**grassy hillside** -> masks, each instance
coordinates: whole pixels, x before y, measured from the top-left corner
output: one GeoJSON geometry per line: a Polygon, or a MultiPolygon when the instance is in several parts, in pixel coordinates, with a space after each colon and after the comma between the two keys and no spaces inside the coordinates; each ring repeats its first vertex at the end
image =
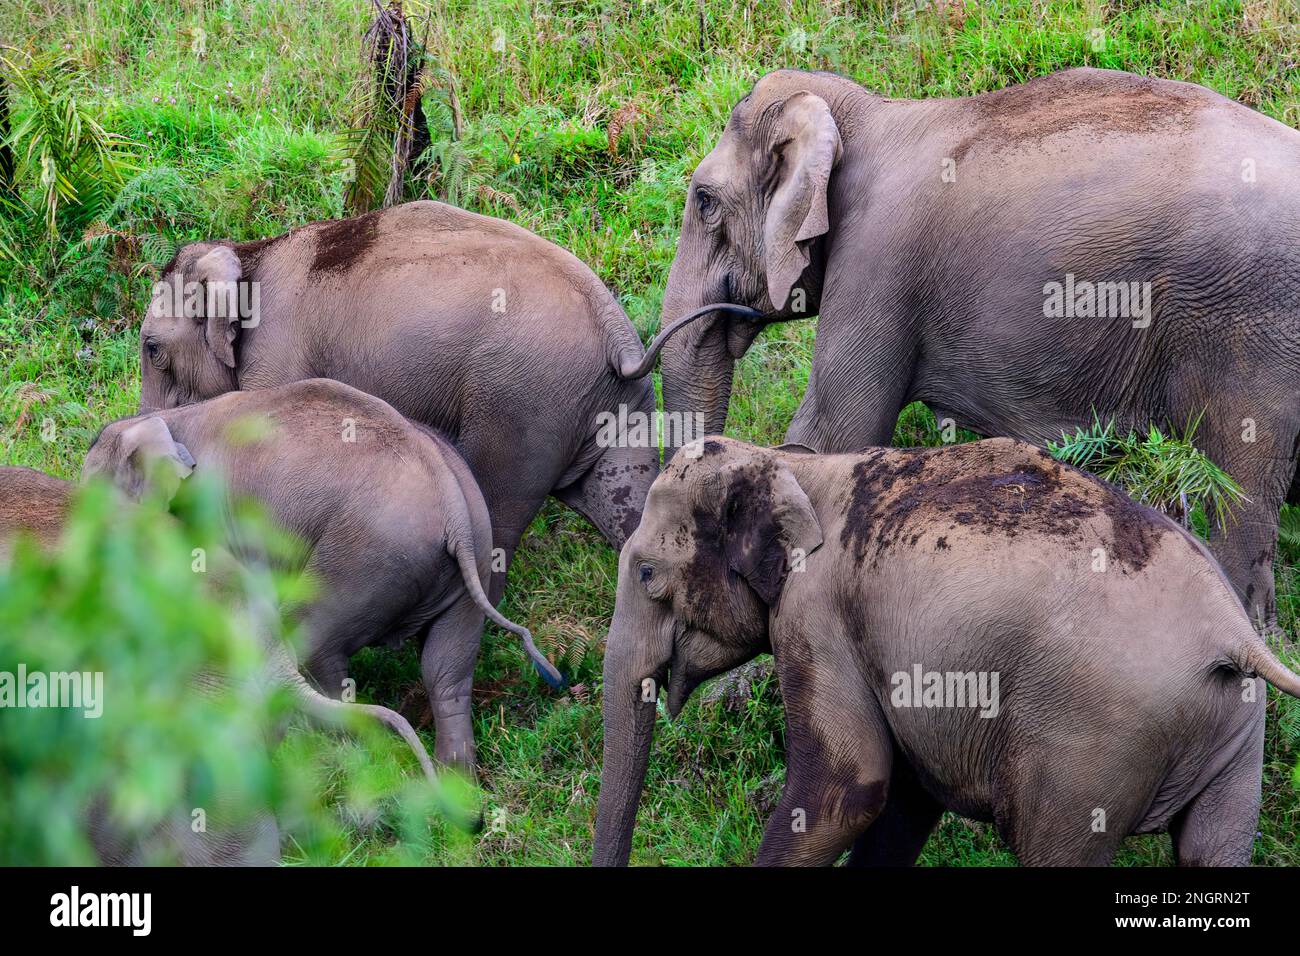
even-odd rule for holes
{"type": "MultiPolygon", "coordinates": [[[[1195,81],[1300,128],[1300,11],[1288,0],[1168,0],[1162,3],[935,0],[924,5],[867,0],[788,0],[766,3],[705,0],[452,0],[437,7],[428,39],[443,81],[424,95],[434,138],[432,173],[412,191],[518,222],[580,255],[619,296],[643,335],[654,330],[689,173],[719,135],[731,106],[763,72],[782,65],[835,70],[893,97],[955,96],[987,91],[1069,66],[1090,65],[1195,81]],[[464,121],[464,136],[452,140],[452,89],[464,121]]],[[[78,221],[74,211],[52,240],[41,221],[17,213],[0,218],[0,352],[0,460],[75,478],[88,442],[103,421],[134,411],[138,395],[138,323],[151,283],[178,243],[195,238],[255,239],[341,212],[349,174],[345,135],[364,73],[358,49],[371,10],[360,0],[8,0],[0,8],[0,39],[30,54],[62,54],[84,71],[75,91],[106,129],[132,140],[136,166],[107,209],[78,221]]],[[[520,551],[503,610],[529,627],[581,683],[572,696],[556,697],[530,671],[512,636],[489,630],[476,681],[477,733],[490,828],[474,838],[435,826],[415,855],[431,863],[583,863],[589,858],[600,759],[599,646],[613,603],[616,556],[576,514],[552,503],[536,521],[520,551]]],[[[737,864],[751,860],[783,779],[780,705],[772,686],[707,702],[699,694],[678,720],[661,719],[633,856],[640,862],[737,864]]],[[[728,429],[738,437],[778,443],[807,383],[813,324],[773,326],[740,363],[728,429]]],[[[1255,862],[1300,865],[1300,800],[1291,782],[1300,709],[1271,695],[1264,811],[1255,862]]],[[[425,719],[414,652],[367,652],[353,663],[364,695],[425,719]]],[[[1004,864],[1013,861],[990,828],[947,817],[924,854],[927,864],[1004,864]]],[[[339,862],[380,862],[393,855],[394,835],[382,822],[352,827],[353,845],[339,862]]],[[[1296,636],[1300,583],[1294,549],[1279,567],[1281,622],[1296,636]]],[[[1168,839],[1131,839],[1120,858],[1130,864],[1169,862],[1168,839]]],[[[927,434],[926,412],[914,408],[900,425],[899,443],[915,444],[927,434]]],[[[349,762],[349,745],[335,742],[336,772],[322,779],[338,781],[349,762]]],[[[35,204],[39,185],[26,179],[22,195],[35,204]]],[[[18,95],[15,119],[32,109],[31,99],[18,95]]],[[[423,13],[429,4],[408,0],[408,13],[423,13]]]]}

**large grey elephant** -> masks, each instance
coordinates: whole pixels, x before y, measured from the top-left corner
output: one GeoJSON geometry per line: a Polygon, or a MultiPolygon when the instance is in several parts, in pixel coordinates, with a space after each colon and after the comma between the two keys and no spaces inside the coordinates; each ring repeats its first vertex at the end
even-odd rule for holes
{"type": "MultiPolygon", "coordinates": [[[[248,819],[236,819],[217,797],[217,805],[207,807],[209,824],[203,831],[194,830],[189,808],[178,808],[147,835],[128,835],[113,819],[102,799],[93,800],[86,808],[85,824],[89,840],[103,865],[129,865],[162,861],[193,865],[270,865],[280,861],[280,834],[276,818],[267,811],[248,819]]],[[[45,550],[57,549],[72,508],[77,485],[37,471],[18,467],[0,467],[0,566],[7,562],[14,542],[19,535],[29,536],[45,550]]],[[[323,695],[304,680],[283,643],[272,632],[260,633],[266,663],[265,679],[289,690],[304,714],[325,727],[349,723],[352,714],[365,714],[393,730],[408,743],[432,786],[437,784],[436,771],[419,737],[404,717],[385,706],[339,702],[323,695]]],[[[234,559],[225,551],[211,556],[211,586],[219,590],[229,588],[236,573],[234,559]]],[[[208,673],[195,680],[195,693],[211,693],[223,686],[208,673]]]]}
{"type": "Polygon", "coordinates": [[[694,172],[663,304],[664,325],[704,303],[723,299],[753,308],[761,317],[710,312],[668,341],[662,355],[665,412],[704,412],[710,433],[723,430],[734,365],[767,323],[819,314],[811,379],[786,439],[827,453],[888,444],[899,408],[917,399],[965,429],[1043,443],[1101,416],[1122,428],[1187,427],[1201,416],[1196,444],[1238,480],[1250,498],[1225,535],[1216,529],[1210,543],[1256,621],[1275,620],[1273,561],[1280,504],[1300,501],[1295,480],[1300,425],[1300,133],[1199,86],[1094,69],[1074,69],[978,97],[914,101],[886,99],[836,75],[783,70],[765,76],[735,108],[717,144],[694,172]]]}
{"type": "Polygon", "coordinates": [[[640,525],[620,555],[617,601],[607,643],[603,689],[606,738],[593,853],[597,865],[627,862],[655,724],[659,689],[666,683],[668,713],[675,717],[697,685],[768,650],[774,655],[785,709],[787,774],[782,796],[765,829],[759,864],[829,864],[852,845],[856,863],[911,864],[944,809],[992,822],[1024,864],[1105,864],[1127,834],[1169,829],[1181,864],[1248,863],[1258,820],[1266,694],[1261,678],[1300,698],[1300,680],[1268,650],[1208,550],[1176,523],[1034,447],[1005,438],[921,451],[886,449],[832,456],[764,449],[718,437],[680,450],[651,488],[640,525]]]}
{"type": "Polygon", "coordinates": [[[307,635],[302,664],[317,686],[334,697],[343,693],[349,658],[364,647],[418,639],[421,650],[421,670],[435,722],[437,757],[472,770],[475,764],[471,692],[485,616],[520,637],[538,669],[553,686],[563,686],[562,676],[535,646],[528,630],[506,619],[491,605],[484,590],[490,575],[491,529],[485,504],[468,468],[452,446],[431,430],[408,421],[381,400],[332,380],[314,379],[270,389],[229,393],[207,401],[120,420],[105,427],[86,455],[84,476],[104,476],[137,498],[149,480],[171,480],[170,492],[195,469],[221,476],[232,499],[256,499],[305,546],[301,565],[319,581],[320,593],[299,611],[307,635]],[[164,479],[149,476],[162,468],[164,479]]]}
{"type": "MultiPolygon", "coordinates": [[[[646,491],[659,468],[659,447],[650,441],[611,441],[601,428],[608,416],[653,416],[656,407],[639,337],[614,297],[578,258],[516,225],[424,200],[344,220],[312,223],[275,238],[246,243],[200,242],[185,245],[165,269],[141,328],[142,382],[141,411],[170,408],[238,389],[262,389],[312,377],[334,378],[385,400],[406,417],[438,429],[451,439],[474,471],[491,515],[495,545],[503,550],[503,572],[527,526],[550,493],[585,514],[616,548],[635,527],[646,491]]],[[[490,591],[495,602],[501,596],[505,574],[496,573],[490,591]]]]}

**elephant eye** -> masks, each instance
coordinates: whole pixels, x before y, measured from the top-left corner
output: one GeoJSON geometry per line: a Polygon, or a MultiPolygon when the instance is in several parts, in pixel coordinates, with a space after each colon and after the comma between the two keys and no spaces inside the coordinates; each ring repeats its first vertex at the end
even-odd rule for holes
{"type": "Polygon", "coordinates": [[[164,369],[167,363],[165,354],[161,346],[156,340],[150,339],[145,341],[145,350],[149,361],[155,368],[164,369]]]}
{"type": "Polygon", "coordinates": [[[643,563],[639,567],[638,572],[640,580],[642,584],[648,584],[652,579],[654,575],[654,570],[652,566],[643,563]]]}
{"type": "Polygon", "coordinates": [[[702,216],[708,217],[712,215],[716,212],[718,204],[716,199],[711,193],[706,190],[697,188],[695,192],[696,203],[702,216]]]}

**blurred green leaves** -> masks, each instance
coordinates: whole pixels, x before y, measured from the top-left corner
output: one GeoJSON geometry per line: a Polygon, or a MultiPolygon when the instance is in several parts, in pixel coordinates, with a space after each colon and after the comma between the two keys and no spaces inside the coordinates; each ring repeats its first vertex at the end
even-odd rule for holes
{"type": "MultiPolygon", "coordinates": [[[[92,485],[81,492],[57,553],[47,553],[20,539],[9,567],[0,569],[0,671],[103,673],[103,714],[94,720],[71,708],[6,708],[0,719],[0,865],[71,865],[97,862],[84,822],[93,803],[105,808],[115,842],[150,847],[141,862],[179,863],[175,845],[149,838],[170,821],[191,822],[202,809],[209,838],[251,824],[267,812],[274,813],[297,861],[319,863],[344,859],[360,827],[388,826],[394,843],[387,862],[409,862],[426,836],[435,800],[402,743],[361,716],[350,728],[362,736],[360,745],[318,734],[282,733],[296,706],[293,695],[269,674],[264,648],[268,624],[248,610],[303,597],[302,585],[291,576],[234,564],[222,549],[223,492],[195,478],[177,500],[178,521],[145,507],[125,507],[108,489],[92,485]],[[206,569],[196,574],[200,552],[206,569]]],[[[257,535],[255,515],[241,517],[242,534],[265,554],[280,553],[274,535],[257,535]]]]}

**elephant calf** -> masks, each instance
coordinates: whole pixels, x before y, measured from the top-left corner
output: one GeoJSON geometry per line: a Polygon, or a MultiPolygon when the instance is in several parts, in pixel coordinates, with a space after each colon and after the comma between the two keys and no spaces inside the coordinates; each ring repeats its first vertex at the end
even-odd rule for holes
{"type": "Polygon", "coordinates": [[[604,677],[605,750],[595,841],[596,864],[626,863],[653,732],[658,686],[667,678],[667,707],[675,716],[698,684],[769,650],[774,655],[786,711],[787,780],[757,855],[762,864],[830,864],[851,845],[856,863],[911,864],[944,809],[993,823],[1024,864],[1106,864],[1127,834],[1169,829],[1181,864],[1243,864],[1249,861],[1260,799],[1265,681],[1300,697],[1300,678],[1285,668],[1256,634],[1230,584],[1204,547],[1172,521],[1031,446],[1004,438],[938,449],[873,449],[861,454],[828,456],[763,449],[719,437],[680,451],[650,490],[642,522],[621,553],[616,609],[608,639],[604,677]]]}
{"type": "Polygon", "coordinates": [[[471,713],[471,690],[484,616],[522,637],[535,664],[552,685],[562,686],[562,677],[535,647],[528,630],[507,620],[489,602],[483,586],[489,581],[492,533],[486,506],[468,467],[449,443],[428,429],[408,421],[381,400],[332,380],[311,379],[272,389],[228,393],[209,401],[120,420],[105,427],[85,458],[83,474],[108,476],[131,495],[142,493],[146,472],[161,462],[169,464],[178,481],[196,468],[220,472],[231,496],[256,498],[308,547],[305,567],[321,582],[320,594],[304,611],[308,645],[304,665],[314,682],[332,696],[341,693],[349,657],[363,647],[420,638],[422,672],[436,724],[438,759],[472,769],[475,757],[471,713]]]}

